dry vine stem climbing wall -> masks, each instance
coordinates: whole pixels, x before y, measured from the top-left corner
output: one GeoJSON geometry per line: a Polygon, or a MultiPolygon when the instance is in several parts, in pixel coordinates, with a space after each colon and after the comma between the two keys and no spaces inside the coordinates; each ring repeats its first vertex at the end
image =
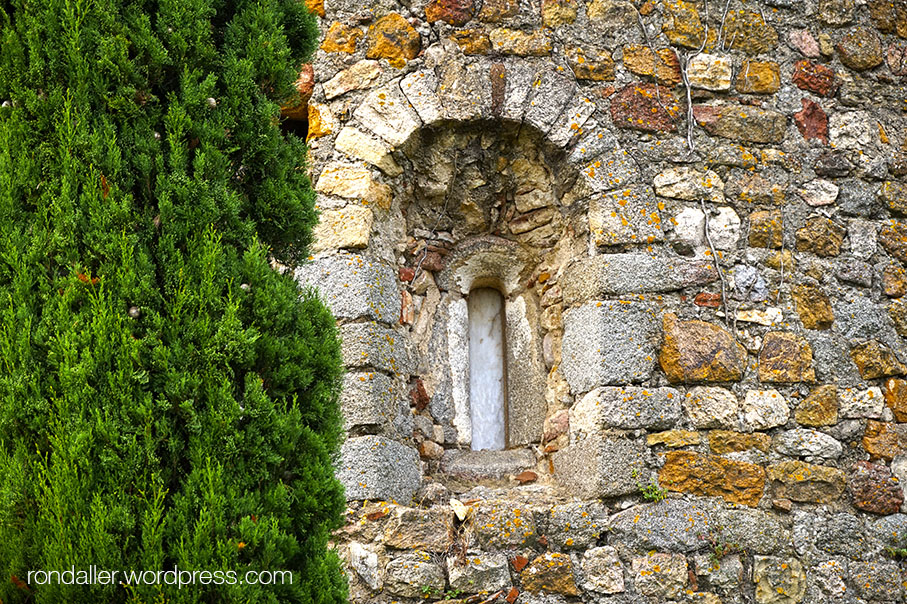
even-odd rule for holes
{"type": "Polygon", "coordinates": [[[319,10],[325,39],[306,78],[308,133],[321,218],[312,261],[294,269],[301,283],[318,286],[337,317],[347,366],[343,399],[348,435],[336,472],[346,487],[349,523],[334,540],[347,566],[353,602],[412,602],[428,599],[545,604],[588,602],[843,603],[905,601],[907,530],[902,478],[907,480],[907,187],[907,89],[907,3],[873,0],[783,0],[702,2],[593,0],[436,0],[421,2],[327,0],[319,10]],[[507,449],[471,451],[467,298],[478,287],[494,287],[504,296],[507,449]]]}

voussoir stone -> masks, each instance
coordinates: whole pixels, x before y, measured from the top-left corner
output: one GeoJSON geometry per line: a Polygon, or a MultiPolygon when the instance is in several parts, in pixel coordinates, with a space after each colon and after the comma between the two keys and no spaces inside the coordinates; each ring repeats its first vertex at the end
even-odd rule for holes
{"type": "Polygon", "coordinates": [[[659,355],[659,361],[668,378],[671,383],[719,382],[739,381],[745,372],[747,355],[743,346],[736,342],[728,331],[716,325],[701,320],[681,321],[671,312],[663,317],[664,343],[659,355]]]}

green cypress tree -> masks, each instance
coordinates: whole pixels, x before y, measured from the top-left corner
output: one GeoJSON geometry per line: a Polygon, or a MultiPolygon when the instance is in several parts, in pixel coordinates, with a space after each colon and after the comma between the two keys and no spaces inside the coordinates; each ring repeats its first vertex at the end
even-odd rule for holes
{"type": "Polygon", "coordinates": [[[330,531],[340,524],[344,501],[330,464],[341,435],[338,399],[341,364],[334,320],[313,293],[300,291],[291,276],[271,269],[271,259],[290,264],[304,259],[316,218],[313,193],[304,171],[305,143],[280,129],[279,106],[292,97],[297,70],[318,41],[314,19],[299,0],[0,0],[0,439],[0,599],[3,603],[214,602],[334,603],[346,599],[337,557],[326,548],[330,531]],[[119,585],[72,586],[40,583],[29,571],[85,569],[91,564],[101,569],[230,571],[241,581],[247,571],[293,570],[292,585],[229,585],[231,574],[198,575],[190,587],[119,585]]]}

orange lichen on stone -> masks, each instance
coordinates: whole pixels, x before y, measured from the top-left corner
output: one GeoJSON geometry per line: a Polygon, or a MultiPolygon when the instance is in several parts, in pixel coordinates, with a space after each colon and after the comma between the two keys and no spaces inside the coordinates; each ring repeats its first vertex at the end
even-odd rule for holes
{"type": "Polygon", "coordinates": [[[756,507],[763,494],[765,483],[765,470],[760,466],[744,462],[729,460],[722,457],[703,455],[687,451],[674,451],[666,454],[665,464],[659,472],[658,481],[663,488],[703,496],[719,496],[729,502],[756,507]]]}

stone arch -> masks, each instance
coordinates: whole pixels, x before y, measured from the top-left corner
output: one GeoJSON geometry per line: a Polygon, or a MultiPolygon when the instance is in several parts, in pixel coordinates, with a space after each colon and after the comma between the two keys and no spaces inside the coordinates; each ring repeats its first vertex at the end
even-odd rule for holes
{"type": "Polygon", "coordinates": [[[350,499],[405,498],[418,487],[423,469],[465,479],[501,479],[537,464],[528,445],[541,445],[547,412],[558,407],[550,373],[559,364],[560,317],[543,299],[550,288],[558,292],[549,267],[604,243],[635,243],[661,238],[658,220],[652,220],[653,195],[639,182],[639,168],[621,146],[575,81],[550,64],[518,59],[496,62],[482,58],[467,64],[445,57],[441,50],[424,69],[393,79],[367,93],[349,113],[351,117],[315,165],[321,217],[313,262],[297,270],[300,281],[318,286],[339,319],[348,370],[343,406],[349,432],[339,473],[350,499]],[[473,283],[493,280],[504,294],[508,364],[508,440],[512,449],[489,459],[469,450],[468,367],[465,338],[465,297],[473,283]],[[421,412],[407,418],[410,401],[421,412]]]}

